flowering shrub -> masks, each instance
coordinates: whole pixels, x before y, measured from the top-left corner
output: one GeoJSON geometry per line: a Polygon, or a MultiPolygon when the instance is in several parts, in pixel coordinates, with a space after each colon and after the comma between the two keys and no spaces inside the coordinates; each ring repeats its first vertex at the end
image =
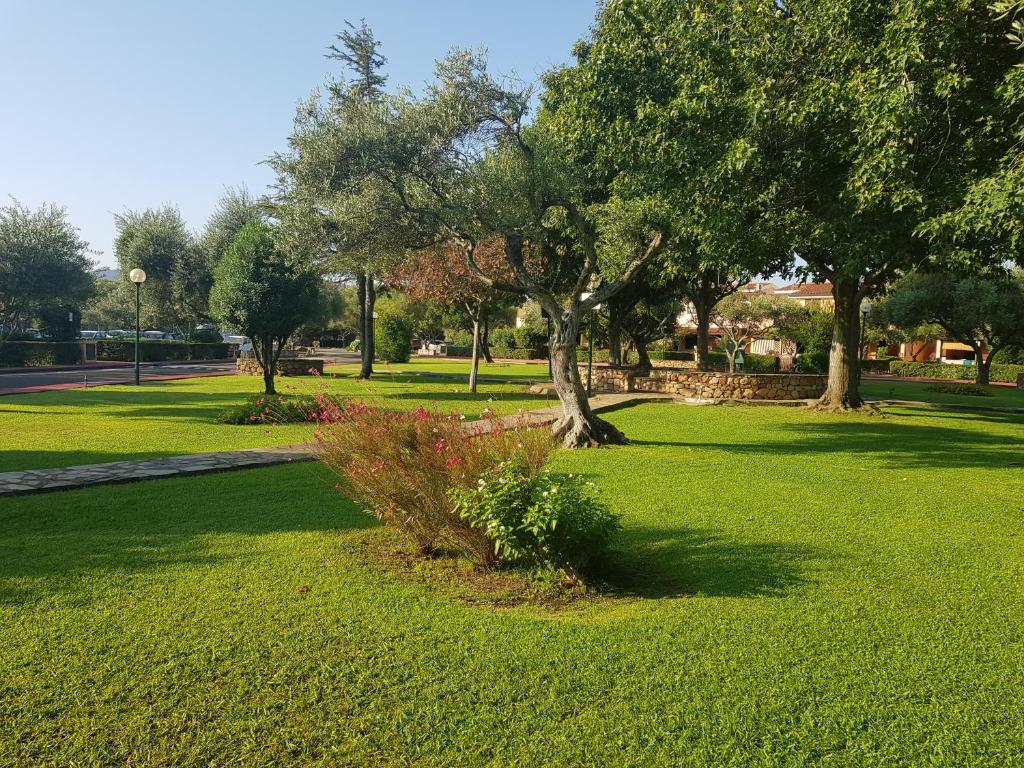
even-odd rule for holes
{"type": "Polygon", "coordinates": [[[490,421],[491,430],[475,436],[463,429],[463,416],[432,413],[420,408],[406,412],[389,411],[354,402],[339,403],[322,397],[318,401],[316,444],[320,460],[341,475],[339,486],[364,505],[384,523],[405,532],[425,555],[443,547],[452,547],[490,568],[499,558],[487,531],[457,511],[449,495],[453,490],[476,488],[478,478],[505,461],[513,460],[531,475],[538,475],[553,446],[549,431],[503,426],[499,420],[490,421]]]}
{"type": "Polygon", "coordinates": [[[621,528],[619,519],[590,489],[591,483],[585,483],[578,476],[545,472],[537,473],[515,460],[509,460],[487,470],[479,477],[475,488],[455,487],[447,492],[458,514],[476,530],[483,530],[492,542],[497,560],[517,564],[565,569],[574,573],[583,570],[606,551],[612,535],[621,528]]]}
{"type": "Polygon", "coordinates": [[[261,395],[251,397],[242,404],[228,409],[219,414],[218,419],[222,423],[238,425],[299,423],[315,421],[318,415],[322,410],[321,399],[309,396],[261,395]]]}

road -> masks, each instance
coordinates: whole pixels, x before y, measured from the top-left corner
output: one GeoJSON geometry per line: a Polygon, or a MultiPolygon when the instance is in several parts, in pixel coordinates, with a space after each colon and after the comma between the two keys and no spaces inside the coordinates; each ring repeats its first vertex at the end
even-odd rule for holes
{"type": "MultiPolygon", "coordinates": [[[[130,366],[91,367],[67,371],[51,371],[4,373],[0,369],[0,394],[13,394],[22,392],[89,387],[105,384],[128,384],[134,381],[134,368],[130,366]]],[[[140,373],[142,380],[165,380],[171,378],[187,378],[199,376],[221,375],[233,371],[235,366],[233,362],[147,364],[141,367],[140,373]]]]}

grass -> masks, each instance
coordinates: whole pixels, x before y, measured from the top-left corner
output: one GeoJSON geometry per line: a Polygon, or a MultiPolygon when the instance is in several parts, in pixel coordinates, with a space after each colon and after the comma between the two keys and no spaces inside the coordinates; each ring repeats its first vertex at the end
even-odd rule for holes
{"type": "Polygon", "coordinates": [[[978,407],[1015,408],[1024,408],[1024,391],[1014,387],[994,386],[988,387],[990,395],[985,397],[937,392],[929,390],[934,385],[928,382],[892,381],[871,379],[862,381],[860,389],[862,396],[877,399],[894,399],[942,404],[967,405],[978,407]]]}
{"type": "MultiPolygon", "coordinates": [[[[217,423],[217,415],[262,390],[260,378],[243,376],[223,376],[145,383],[141,386],[111,386],[0,397],[0,472],[65,466],[161,456],[247,448],[301,442],[312,434],[308,425],[240,426],[217,423]]],[[[278,380],[278,391],[309,393],[324,391],[399,408],[425,407],[462,413],[476,419],[487,406],[500,414],[551,405],[558,401],[527,393],[525,384],[481,383],[475,396],[468,393],[464,382],[423,377],[413,374],[405,376],[383,374],[367,383],[344,373],[317,380],[310,377],[278,380]]]]}
{"type": "MultiPolygon", "coordinates": [[[[390,364],[377,361],[374,365],[376,371],[385,372],[427,372],[457,376],[468,376],[470,368],[470,361],[462,359],[428,358],[412,357],[409,362],[390,364]]],[[[494,378],[509,381],[521,380],[540,381],[549,381],[547,363],[505,363],[501,362],[489,363],[481,361],[478,374],[482,378],[494,378]]],[[[328,371],[349,374],[354,374],[359,368],[358,364],[328,365],[328,371]]]]}
{"type": "Polygon", "coordinates": [[[333,490],[333,479],[315,464],[0,500],[0,713],[0,765],[549,766],[1008,766],[1024,762],[1024,551],[1020,517],[1024,486],[1024,417],[894,407],[887,417],[828,416],[797,409],[651,405],[611,412],[608,417],[634,439],[633,446],[557,455],[557,468],[588,474],[625,515],[607,596],[561,609],[482,607],[366,562],[365,551],[383,532],[333,490]]]}

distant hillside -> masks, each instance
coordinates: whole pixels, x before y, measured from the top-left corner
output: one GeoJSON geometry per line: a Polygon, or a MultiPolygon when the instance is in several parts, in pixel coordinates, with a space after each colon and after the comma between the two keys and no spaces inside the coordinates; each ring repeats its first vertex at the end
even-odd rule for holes
{"type": "Polygon", "coordinates": [[[101,280],[113,281],[115,282],[121,280],[121,275],[119,270],[114,268],[105,268],[103,269],[99,269],[93,272],[96,279],[101,280]]]}

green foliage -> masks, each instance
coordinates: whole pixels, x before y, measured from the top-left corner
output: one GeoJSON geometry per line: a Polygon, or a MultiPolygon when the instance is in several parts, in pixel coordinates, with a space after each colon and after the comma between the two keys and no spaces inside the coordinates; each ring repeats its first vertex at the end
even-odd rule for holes
{"type": "Polygon", "coordinates": [[[606,553],[612,537],[621,527],[620,518],[590,489],[593,485],[572,474],[542,472],[536,474],[517,461],[505,461],[484,472],[478,479],[476,488],[454,488],[448,491],[456,512],[474,528],[484,531],[493,544],[499,562],[538,568],[551,567],[577,573],[585,570],[606,553]]]}
{"type": "Polygon", "coordinates": [[[890,372],[890,363],[892,358],[887,359],[865,359],[860,361],[860,365],[862,373],[878,373],[882,374],[890,372]]]}
{"type": "Polygon", "coordinates": [[[993,357],[993,364],[1012,365],[1024,365],[1024,347],[1014,345],[999,350],[993,357]]]}
{"type": "Polygon", "coordinates": [[[414,331],[412,317],[406,312],[396,308],[390,308],[379,313],[375,323],[374,334],[375,350],[380,359],[390,363],[399,362],[407,362],[410,358],[414,331]]]}
{"type": "Polygon", "coordinates": [[[266,218],[257,202],[248,191],[246,187],[228,188],[218,202],[217,206],[207,222],[201,241],[201,245],[211,269],[219,262],[241,229],[248,224],[254,222],[264,222],[266,218]]]}
{"type": "Polygon", "coordinates": [[[749,353],[744,353],[743,372],[756,373],[778,373],[780,369],[780,362],[777,356],[771,355],[764,355],[749,353]]]}
{"type": "Polygon", "coordinates": [[[33,211],[14,200],[8,205],[0,207],[0,346],[19,327],[27,326],[40,312],[57,307],[78,308],[93,294],[93,283],[87,251],[88,246],[68,220],[66,210],[52,206],[45,206],[33,211]]]}
{"type": "Polygon", "coordinates": [[[322,410],[321,402],[325,400],[335,403],[340,402],[335,398],[322,394],[319,399],[311,395],[263,395],[249,397],[244,403],[227,409],[218,415],[217,419],[220,423],[236,425],[272,425],[302,423],[311,423],[322,410]]]}
{"type": "Polygon", "coordinates": [[[77,364],[80,360],[80,347],[78,342],[8,340],[0,348],[0,367],[28,367],[77,364]]]}
{"type": "Polygon", "coordinates": [[[215,282],[211,298],[211,308],[222,324],[254,339],[270,338],[283,343],[304,322],[316,313],[319,296],[319,280],[315,274],[291,261],[276,245],[273,229],[260,222],[253,222],[243,226],[215,270],[215,282]]]}
{"type": "MultiPolygon", "coordinates": [[[[978,365],[968,365],[948,364],[929,362],[914,362],[899,360],[892,360],[889,364],[890,373],[900,376],[922,378],[951,379],[949,380],[964,379],[971,380],[977,377],[978,365]]],[[[1005,365],[992,364],[989,373],[990,380],[996,382],[1015,383],[1018,375],[1024,372],[1024,365],[1005,365]]]]}
{"type": "Polygon", "coordinates": [[[989,387],[974,384],[964,383],[951,383],[949,384],[933,384],[926,387],[927,391],[947,394],[968,396],[975,397],[988,397],[993,396],[989,387]]]}
{"type": "MultiPolygon", "coordinates": [[[[143,211],[126,211],[114,216],[117,233],[113,246],[123,281],[127,283],[130,271],[135,268],[144,269],[147,277],[141,289],[142,327],[173,328],[183,332],[188,330],[207,315],[209,293],[212,282],[210,267],[194,236],[187,228],[177,208],[167,205],[159,209],[147,209],[143,211]]],[[[127,302],[134,312],[134,286],[127,284],[127,302]]]]}
{"type": "MultiPolygon", "coordinates": [[[[181,360],[203,360],[226,359],[231,357],[231,347],[222,341],[212,343],[163,340],[140,340],[140,357],[143,362],[157,362],[181,360]]],[[[122,339],[96,339],[97,359],[109,361],[133,361],[135,357],[135,342],[133,337],[122,339]]]]}

